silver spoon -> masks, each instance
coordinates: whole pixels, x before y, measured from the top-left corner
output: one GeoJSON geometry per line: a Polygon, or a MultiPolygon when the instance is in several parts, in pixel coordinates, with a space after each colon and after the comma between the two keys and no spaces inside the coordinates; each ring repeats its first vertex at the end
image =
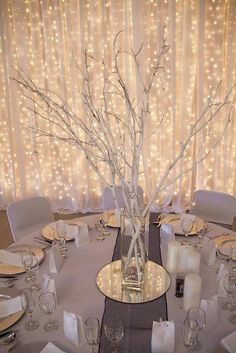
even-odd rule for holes
{"type": "Polygon", "coordinates": [[[14,332],[11,333],[4,338],[0,343],[0,345],[8,345],[14,341],[16,337],[16,333],[14,332]]]}

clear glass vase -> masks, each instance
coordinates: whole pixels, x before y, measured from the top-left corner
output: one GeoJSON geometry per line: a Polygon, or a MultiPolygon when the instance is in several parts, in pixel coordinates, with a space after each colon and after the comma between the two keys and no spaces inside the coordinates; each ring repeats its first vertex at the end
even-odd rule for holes
{"type": "Polygon", "coordinates": [[[142,211],[140,210],[131,214],[124,210],[121,214],[121,262],[122,280],[122,284],[123,288],[130,289],[138,290],[142,288],[144,283],[145,271],[145,266],[148,260],[148,253],[149,231],[149,213],[145,215],[145,217],[142,216],[142,211]]]}

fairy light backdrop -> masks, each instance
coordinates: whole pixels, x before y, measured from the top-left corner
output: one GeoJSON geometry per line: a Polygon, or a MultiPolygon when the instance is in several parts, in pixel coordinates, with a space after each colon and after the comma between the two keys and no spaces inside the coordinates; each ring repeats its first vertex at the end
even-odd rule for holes
{"type": "MultiPolygon", "coordinates": [[[[167,27],[166,36],[171,49],[166,57],[166,72],[157,82],[151,99],[148,129],[153,132],[144,147],[143,158],[143,171],[139,182],[148,196],[161,174],[167,161],[172,158],[191,123],[201,111],[207,98],[209,87],[222,79],[223,83],[222,92],[235,81],[236,35],[236,2],[232,0],[191,0],[187,1],[169,0],[77,0],[1,0],[0,5],[0,135],[0,206],[4,207],[12,201],[37,194],[46,194],[50,199],[54,208],[87,211],[99,208],[102,189],[101,182],[87,164],[84,156],[76,147],[63,144],[56,140],[36,142],[34,137],[23,126],[33,120],[37,125],[37,118],[26,109],[27,103],[22,89],[8,78],[13,75],[12,67],[21,68],[40,86],[54,91],[64,98],[76,112],[86,117],[80,98],[81,80],[73,58],[81,66],[82,52],[86,47],[90,54],[96,57],[102,57],[109,63],[111,59],[112,40],[118,31],[125,29],[121,37],[121,43],[124,49],[137,48],[144,42],[141,62],[144,75],[148,76],[151,72],[153,61],[160,44],[162,26],[166,21],[167,27]],[[164,113],[165,118],[160,128],[156,130],[164,113]]],[[[194,188],[204,188],[227,192],[236,196],[236,130],[233,111],[231,124],[222,142],[206,160],[189,174],[183,177],[171,188],[160,196],[160,202],[167,202],[172,198],[188,201],[194,188]]],[[[199,153],[203,153],[205,142],[220,133],[223,123],[223,116],[219,118],[218,125],[207,134],[198,136],[194,147],[190,148],[180,168],[196,157],[198,146],[203,146],[199,153]]],[[[137,92],[136,81],[136,73],[131,62],[126,58],[121,63],[124,76],[132,92],[137,92]]],[[[96,99],[100,99],[102,73],[95,66],[90,68],[96,83],[93,88],[96,99]]],[[[109,102],[115,112],[122,109],[114,97],[109,102]]]]}

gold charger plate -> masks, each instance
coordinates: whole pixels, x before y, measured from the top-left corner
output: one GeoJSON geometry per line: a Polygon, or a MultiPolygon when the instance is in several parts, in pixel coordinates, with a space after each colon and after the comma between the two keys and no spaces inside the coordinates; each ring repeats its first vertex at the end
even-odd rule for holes
{"type": "Polygon", "coordinates": [[[114,228],[118,228],[120,227],[120,223],[117,219],[117,218],[115,214],[111,214],[110,216],[109,214],[108,226],[114,228]]]}
{"type": "MultiPolygon", "coordinates": [[[[57,233],[55,229],[54,229],[50,224],[43,228],[43,229],[41,233],[43,237],[49,241],[51,241],[51,243],[54,239],[59,240],[59,236],[58,238],[57,233]]],[[[74,240],[74,238],[67,238],[66,236],[65,240],[68,241],[74,240]]],[[[70,225],[75,225],[75,222],[74,224],[70,223],[70,225]]]]}
{"type": "MultiPolygon", "coordinates": [[[[20,311],[15,313],[8,316],[4,318],[0,318],[0,332],[8,328],[18,321],[22,316],[24,314],[24,310],[22,310],[20,311]]],[[[20,293],[18,289],[14,288],[0,288],[0,301],[11,299],[19,295],[20,293]]]]}
{"type": "MultiPolygon", "coordinates": [[[[8,251],[15,252],[19,252],[23,249],[26,248],[30,248],[33,253],[37,258],[40,264],[43,261],[44,257],[44,253],[42,249],[38,247],[31,245],[13,245],[6,250],[8,251]]],[[[0,262],[0,276],[1,274],[8,275],[13,275],[18,274],[26,272],[25,271],[24,267],[12,265],[0,262]]]]}
{"type": "MultiPolygon", "coordinates": [[[[228,246],[230,245],[233,250],[232,257],[231,255],[232,260],[236,261],[236,240],[235,236],[225,236],[223,239],[223,236],[220,240],[220,236],[218,239],[215,239],[215,244],[216,242],[217,247],[221,244],[228,246]]],[[[227,255],[222,252],[220,253],[223,255],[227,255]]]]}
{"type": "MultiPolygon", "coordinates": [[[[181,227],[180,220],[180,216],[178,215],[174,215],[170,214],[163,217],[160,222],[157,221],[153,223],[156,224],[170,224],[173,226],[174,232],[175,234],[180,235],[184,235],[184,234],[181,227]]],[[[197,227],[195,222],[193,225],[193,228],[189,235],[196,235],[197,231],[197,227]]],[[[204,225],[204,224],[203,220],[199,219],[198,226],[198,231],[203,229],[204,225]]]]}
{"type": "Polygon", "coordinates": [[[104,266],[98,273],[96,278],[96,282],[99,289],[104,295],[116,301],[124,303],[135,303],[135,304],[148,302],[158,298],[164,294],[168,289],[170,285],[170,278],[168,272],[161,266],[151,261],[148,261],[145,267],[145,278],[144,285],[142,290],[132,290],[123,288],[121,284],[122,279],[121,264],[121,259],[110,263],[104,266]]]}

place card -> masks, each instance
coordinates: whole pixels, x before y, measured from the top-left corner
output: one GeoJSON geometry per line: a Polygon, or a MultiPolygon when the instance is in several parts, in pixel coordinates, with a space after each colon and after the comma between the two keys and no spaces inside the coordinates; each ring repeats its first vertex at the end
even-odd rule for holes
{"type": "Polygon", "coordinates": [[[75,237],[75,244],[78,248],[89,244],[89,239],[88,228],[87,224],[85,224],[81,222],[81,223],[77,225],[77,235],[75,237]]]}
{"type": "Polygon", "coordinates": [[[60,250],[59,244],[56,243],[55,245],[54,242],[49,250],[49,271],[52,273],[58,273],[60,269],[62,266],[63,261],[60,250]]]}
{"type": "Polygon", "coordinates": [[[44,280],[44,285],[43,285],[45,293],[46,292],[50,292],[54,294],[55,295],[56,305],[58,304],[57,296],[56,291],[55,280],[50,278],[48,275],[45,275],[44,280]]]}
{"type": "Polygon", "coordinates": [[[174,241],[175,239],[175,235],[174,230],[172,225],[168,224],[162,224],[160,228],[160,234],[161,244],[167,244],[171,241],[174,241]]]}
{"type": "Polygon", "coordinates": [[[60,349],[54,344],[52,342],[48,342],[48,343],[43,349],[41,352],[42,353],[66,353],[60,349]]]}
{"type": "Polygon", "coordinates": [[[84,328],[81,316],[77,316],[73,313],[71,313],[64,311],[63,315],[64,317],[64,333],[66,338],[71,342],[78,347],[80,347],[86,343],[84,328]]]}

